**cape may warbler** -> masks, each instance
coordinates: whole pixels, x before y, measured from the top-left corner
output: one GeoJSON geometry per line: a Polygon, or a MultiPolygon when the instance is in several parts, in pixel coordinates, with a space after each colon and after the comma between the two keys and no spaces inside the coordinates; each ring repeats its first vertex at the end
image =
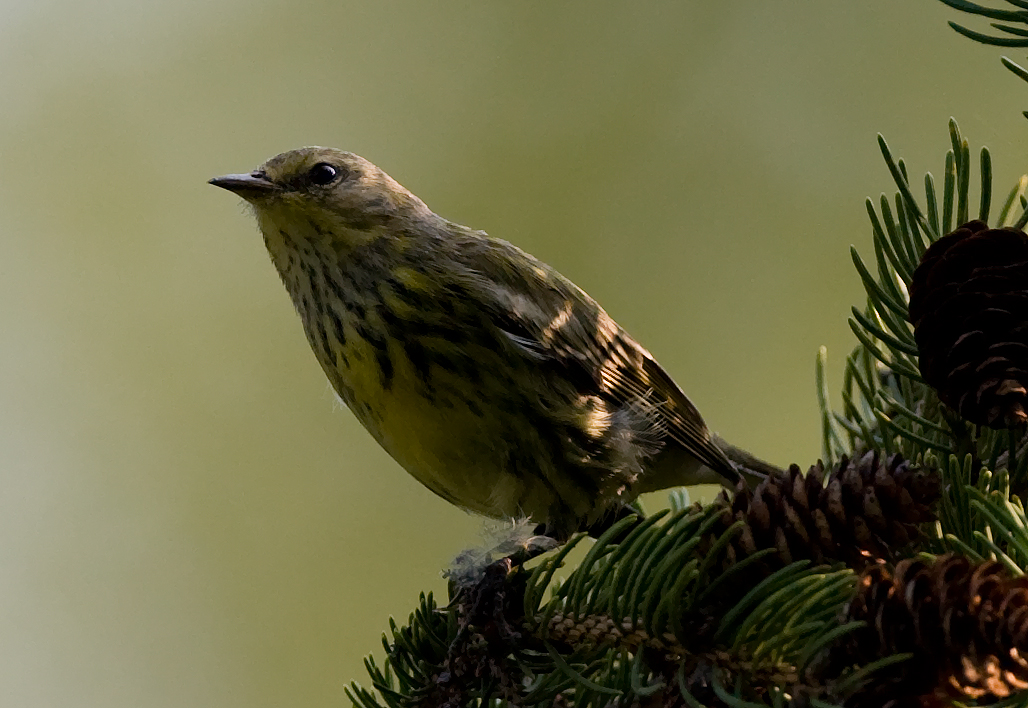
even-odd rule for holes
{"type": "Polygon", "coordinates": [[[709,433],[698,411],[662,367],[582,290],[547,265],[507,242],[443,219],[372,163],[354,154],[329,148],[309,147],[277,155],[253,172],[217,177],[210,182],[238,194],[253,206],[266,246],[300,316],[309,343],[335,391],[380,444],[416,479],[454,505],[493,517],[530,517],[558,539],[598,524],[643,492],[684,484],[737,481],[739,473],[709,433]]]}

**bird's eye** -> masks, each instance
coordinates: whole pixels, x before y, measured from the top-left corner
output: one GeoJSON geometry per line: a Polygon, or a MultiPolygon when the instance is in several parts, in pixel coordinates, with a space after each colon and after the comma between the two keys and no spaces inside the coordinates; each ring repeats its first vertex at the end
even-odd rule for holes
{"type": "Polygon", "coordinates": [[[311,168],[308,174],[312,183],[319,185],[327,185],[337,179],[341,173],[339,169],[332,165],[327,163],[318,163],[311,168]]]}

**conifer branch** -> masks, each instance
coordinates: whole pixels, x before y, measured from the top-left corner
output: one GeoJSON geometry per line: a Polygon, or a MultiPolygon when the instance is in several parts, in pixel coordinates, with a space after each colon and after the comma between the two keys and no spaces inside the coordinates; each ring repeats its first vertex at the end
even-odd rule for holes
{"type": "MultiPolygon", "coordinates": [[[[941,181],[927,172],[920,187],[912,185],[908,168],[880,135],[878,144],[895,189],[867,201],[871,254],[850,253],[866,295],[848,321],[858,343],[846,358],[840,410],[833,409],[827,385],[825,349],[818,353],[816,376],[824,459],[804,473],[795,465],[751,490],[741,487],[705,506],[690,503],[683,491],[672,494],[671,508],[643,518],[625,517],[593,542],[582,535],[532,562],[497,561],[475,582],[452,582],[445,606],[425,594],[403,627],[391,621],[384,661],[366,660],[371,688],[352,683],[346,692],[358,708],[428,706],[634,706],[831,707],[1024,704],[1028,699],[1028,518],[1021,500],[1028,491],[1028,442],[1024,422],[1028,380],[1028,238],[1021,230],[1028,221],[1026,174],[993,207],[992,155],[983,147],[974,162],[969,143],[951,118],[941,181]],[[590,548],[574,569],[563,568],[570,551],[583,543],[590,548]]],[[[961,0],[941,0],[959,11],[995,20],[989,35],[952,23],[955,30],[981,43],[1028,47],[1028,0],[1008,0],[1002,9],[961,0]]],[[[1028,72],[1004,57],[1004,65],[1027,81],[1028,72]]]]}

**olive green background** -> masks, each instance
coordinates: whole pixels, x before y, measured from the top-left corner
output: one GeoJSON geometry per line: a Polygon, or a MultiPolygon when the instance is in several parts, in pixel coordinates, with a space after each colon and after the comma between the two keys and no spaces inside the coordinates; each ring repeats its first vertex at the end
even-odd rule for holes
{"type": "Polygon", "coordinates": [[[248,170],[277,152],[306,144],[342,146],[374,160],[443,215],[513,241],[553,264],[586,289],[653,352],[693,398],[714,430],[773,461],[811,464],[820,452],[813,375],[816,348],[829,345],[834,382],[853,340],[844,318],[861,293],[847,247],[871,250],[863,199],[891,185],[874,140],[881,130],[916,173],[941,171],[948,117],[955,114],[973,144],[993,147],[1000,193],[1023,171],[1028,87],[999,66],[1000,50],[973,45],[944,25],[957,14],[932,0],[590,2],[553,0],[257,2],[7,2],[0,4],[0,601],[0,704],[32,707],[343,706],[345,682],[365,679],[361,656],[377,650],[390,613],[404,619],[422,589],[443,589],[440,571],[459,550],[479,541],[482,523],[434,497],[400,470],[331,396],[248,214],[236,197],[204,184],[211,175],[248,170]]]}

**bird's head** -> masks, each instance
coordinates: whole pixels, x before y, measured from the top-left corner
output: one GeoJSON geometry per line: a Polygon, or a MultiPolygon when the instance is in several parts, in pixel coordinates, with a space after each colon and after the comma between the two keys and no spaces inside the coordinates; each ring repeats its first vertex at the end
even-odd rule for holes
{"type": "Polygon", "coordinates": [[[328,239],[340,246],[353,246],[373,239],[390,230],[433,214],[425,204],[372,163],[355,154],[331,148],[307,147],[278,154],[250,173],[225,175],[211,179],[210,183],[236,193],[252,205],[264,235],[271,239],[284,230],[293,239],[312,240],[328,239]]]}

